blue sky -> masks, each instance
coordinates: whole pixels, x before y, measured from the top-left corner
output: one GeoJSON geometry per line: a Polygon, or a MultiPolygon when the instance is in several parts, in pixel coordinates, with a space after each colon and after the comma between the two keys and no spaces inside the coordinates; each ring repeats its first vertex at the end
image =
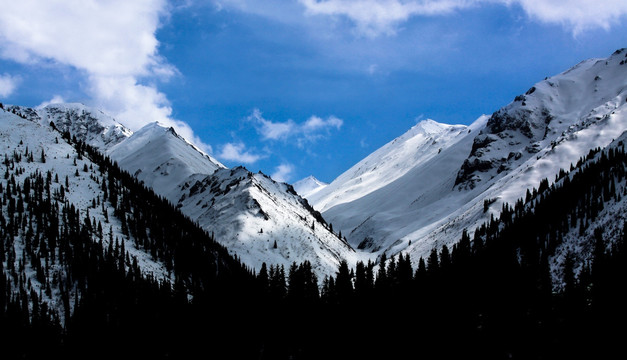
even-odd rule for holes
{"type": "Polygon", "coordinates": [[[609,0],[564,2],[549,0],[232,0],[212,1],[119,0],[103,1],[87,0],[0,1],[0,102],[32,106],[53,102],[80,102],[101,108],[135,130],[154,119],[176,127],[179,132],[230,167],[240,165],[292,182],[311,174],[328,182],[382,145],[405,132],[418,121],[429,118],[445,123],[468,124],[481,115],[493,112],[545,77],[554,75],[589,57],[607,57],[616,49],[627,46],[627,2],[609,0]]]}

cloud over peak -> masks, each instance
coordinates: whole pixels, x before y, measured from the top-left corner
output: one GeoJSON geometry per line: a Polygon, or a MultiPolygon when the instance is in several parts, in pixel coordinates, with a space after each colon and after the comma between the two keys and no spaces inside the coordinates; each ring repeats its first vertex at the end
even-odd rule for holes
{"type": "Polygon", "coordinates": [[[77,69],[84,76],[83,89],[91,99],[92,104],[112,115],[134,131],[148,123],[158,121],[175,128],[180,134],[206,151],[210,151],[210,147],[200,141],[186,123],[172,118],[172,110],[168,99],[156,86],[156,81],[167,79],[177,74],[178,70],[158,53],[159,42],[155,36],[162,19],[168,15],[169,6],[167,0],[138,0],[134,1],[120,0],[50,0],[44,1],[23,0],[4,2],[0,14],[0,57],[29,65],[36,65],[43,62],[59,66],[67,66],[77,69]]]}

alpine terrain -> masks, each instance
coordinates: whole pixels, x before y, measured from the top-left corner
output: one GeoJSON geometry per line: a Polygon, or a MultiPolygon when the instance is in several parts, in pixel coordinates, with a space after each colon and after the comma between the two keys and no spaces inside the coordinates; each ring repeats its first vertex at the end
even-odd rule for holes
{"type": "MultiPolygon", "coordinates": [[[[561,171],[567,170],[592,149],[605,147],[627,131],[627,50],[621,48],[608,58],[587,60],[560,74],[541,81],[490,116],[482,116],[469,126],[440,124],[431,120],[422,121],[407,132],[368,156],[325,187],[307,197],[313,206],[337,229],[341,230],[353,247],[371,253],[375,259],[385,253],[388,257],[403,252],[411,255],[415,263],[422,257],[426,258],[432,248],[453,245],[465,230],[472,231],[499,214],[505,204],[513,205],[544,179],[553,182],[561,171]]],[[[616,237],[624,219],[624,204],[613,210],[616,217],[601,227],[606,234],[616,237]]]]}
{"type": "Polygon", "coordinates": [[[37,123],[44,124],[52,122],[63,131],[67,131],[86,143],[99,149],[132,175],[166,199],[210,233],[248,266],[257,269],[264,263],[288,267],[294,262],[310,261],[319,278],[334,274],[342,259],[354,263],[357,258],[355,252],[324,220],[305,200],[298,196],[291,185],[278,183],[261,173],[254,174],[243,168],[228,169],[217,160],[203,152],[176,133],[174,129],[155,123],[150,123],[134,133],[103,113],[80,104],[53,104],[40,109],[17,107],[7,107],[37,123]]]}
{"type": "Polygon", "coordinates": [[[469,125],[449,125],[426,119],[356,164],[328,185],[310,176],[292,186],[240,167],[228,168],[170,128],[154,122],[134,132],[101,111],[79,104],[55,104],[37,108],[0,104],[0,334],[3,358],[110,358],[122,356],[163,358],[310,359],[329,358],[479,358],[483,359],[614,358],[623,353],[627,266],[627,49],[620,49],[607,58],[586,60],[558,75],[540,81],[493,114],[481,116],[469,125]]]}

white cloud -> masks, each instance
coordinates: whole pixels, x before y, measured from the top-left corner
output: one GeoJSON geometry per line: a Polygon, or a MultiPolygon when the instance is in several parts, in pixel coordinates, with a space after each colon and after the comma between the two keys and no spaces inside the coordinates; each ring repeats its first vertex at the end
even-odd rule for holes
{"type": "Polygon", "coordinates": [[[339,130],[343,124],[342,120],[334,116],[329,116],[326,120],[314,115],[309,118],[302,126],[304,132],[316,132],[321,130],[325,130],[331,128],[335,128],[339,130]]]}
{"type": "Polygon", "coordinates": [[[333,129],[338,130],[343,126],[343,120],[331,115],[325,119],[314,115],[309,118],[303,123],[297,123],[290,119],[285,122],[275,122],[265,119],[259,109],[255,109],[251,115],[246,120],[252,122],[256,129],[262,140],[273,140],[294,141],[298,146],[302,148],[306,142],[312,143],[322,138],[330,136],[333,129]]]}
{"type": "MultiPolygon", "coordinates": [[[[0,14],[0,35],[4,43],[3,48],[10,46],[24,51],[15,60],[23,60],[27,58],[47,58],[85,70],[91,74],[108,75],[149,75],[152,68],[162,67],[164,62],[157,54],[158,42],[154,35],[166,4],[165,0],[143,0],[137,1],[115,0],[108,1],[58,0],[37,1],[33,0],[4,2],[3,10],[0,14]]],[[[5,51],[4,56],[9,56],[5,51]]]]}
{"type": "Polygon", "coordinates": [[[627,15],[627,1],[621,0],[598,0],[594,1],[586,0],[571,0],[567,1],[553,0],[501,0],[501,2],[508,4],[519,4],[529,16],[546,23],[558,23],[564,25],[576,34],[588,29],[597,28],[609,29],[612,25],[617,24],[627,15]]]}
{"type": "Polygon", "coordinates": [[[248,121],[250,121],[254,123],[256,127],[259,134],[266,140],[277,140],[286,138],[292,134],[297,131],[296,125],[292,120],[282,123],[279,122],[277,123],[264,119],[260,110],[258,109],[254,109],[252,114],[248,117],[248,121]]]}
{"type": "Polygon", "coordinates": [[[330,116],[325,119],[312,115],[301,127],[302,137],[297,140],[298,146],[302,148],[306,142],[313,143],[322,138],[330,136],[332,129],[340,130],[344,121],[334,116],[330,116]]]}
{"type": "Polygon", "coordinates": [[[323,16],[350,20],[358,34],[369,37],[376,37],[382,35],[394,35],[401,24],[414,17],[440,16],[470,8],[484,5],[501,4],[507,6],[520,6],[530,18],[546,23],[564,25],[575,34],[591,28],[608,28],[617,23],[627,14],[627,2],[623,0],[572,0],[568,1],[556,0],[296,0],[300,8],[294,6],[295,1],[269,1],[260,2],[256,0],[222,0],[213,2],[229,7],[284,22],[296,18],[297,12],[303,12],[310,17],[323,16]]]}
{"type": "Polygon", "coordinates": [[[16,76],[12,76],[6,73],[0,76],[0,97],[7,97],[11,95],[17,87],[20,80],[20,78],[16,76]]]}
{"type": "Polygon", "coordinates": [[[293,165],[286,163],[285,163],[276,167],[275,171],[271,176],[271,178],[278,182],[288,182],[291,178],[291,174],[293,173],[294,169],[293,165]]]}
{"type": "Polygon", "coordinates": [[[178,133],[205,151],[212,151],[209,145],[203,144],[186,123],[172,118],[172,111],[168,98],[154,85],[154,80],[166,80],[178,73],[176,68],[169,64],[158,52],[159,42],[155,35],[162,19],[166,16],[170,6],[166,0],[49,0],[45,1],[22,0],[4,2],[0,14],[0,56],[28,65],[44,62],[73,67],[81,71],[86,79],[84,89],[91,98],[93,105],[110,114],[133,130],[151,122],[157,121],[175,128],[178,133]]]}
{"type": "Polygon", "coordinates": [[[218,156],[218,158],[230,161],[234,161],[246,164],[251,164],[263,158],[263,155],[254,154],[246,150],[245,144],[241,142],[237,143],[228,143],[223,146],[221,152],[218,156]]]}
{"type": "Polygon", "coordinates": [[[446,14],[458,9],[471,6],[477,1],[467,0],[431,0],[417,1],[395,0],[298,0],[306,9],[307,14],[314,15],[344,16],[354,22],[359,32],[367,36],[377,36],[381,34],[394,34],[397,24],[407,21],[410,17],[418,15],[428,16],[446,14]]]}

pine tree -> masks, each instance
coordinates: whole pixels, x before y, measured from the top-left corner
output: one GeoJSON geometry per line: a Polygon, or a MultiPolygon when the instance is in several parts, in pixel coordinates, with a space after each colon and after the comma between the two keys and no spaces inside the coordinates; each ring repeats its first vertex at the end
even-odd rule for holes
{"type": "Polygon", "coordinates": [[[436,249],[434,247],[431,251],[429,256],[427,260],[427,272],[431,274],[434,274],[438,272],[439,268],[438,254],[436,249]]]}
{"type": "Polygon", "coordinates": [[[379,292],[385,291],[387,289],[388,285],[388,279],[386,271],[386,265],[387,257],[385,253],[385,251],[381,256],[378,269],[377,274],[375,281],[375,289],[379,292]]]}
{"type": "Polygon", "coordinates": [[[341,260],[336,277],[336,281],[335,282],[338,302],[347,304],[351,301],[353,293],[353,287],[352,282],[349,271],[348,265],[346,260],[341,260]]]}
{"type": "Polygon", "coordinates": [[[265,262],[263,262],[258,275],[257,280],[263,294],[264,294],[268,293],[269,289],[269,278],[267,270],[267,266],[265,262]]]}
{"type": "Polygon", "coordinates": [[[445,244],[443,246],[440,253],[440,268],[445,271],[449,269],[451,264],[451,256],[448,248],[445,244]]]}
{"type": "Polygon", "coordinates": [[[368,296],[372,291],[374,286],[372,274],[372,267],[367,267],[361,260],[356,264],[355,277],[355,286],[354,290],[357,298],[364,298],[368,296]]]}
{"type": "Polygon", "coordinates": [[[564,292],[566,296],[571,296],[574,292],[576,284],[575,280],[574,265],[574,261],[573,254],[569,251],[566,255],[563,265],[563,274],[564,292]]]}

